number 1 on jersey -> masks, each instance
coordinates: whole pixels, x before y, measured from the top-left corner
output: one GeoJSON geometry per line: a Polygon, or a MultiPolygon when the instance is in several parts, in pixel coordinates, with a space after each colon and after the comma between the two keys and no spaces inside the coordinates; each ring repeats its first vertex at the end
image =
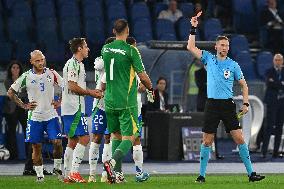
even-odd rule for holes
{"type": "Polygon", "coordinates": [[[110,68],[110,80],[113,80],[113,68],[114,62],[114,58],[111,59],[110,68]]]}

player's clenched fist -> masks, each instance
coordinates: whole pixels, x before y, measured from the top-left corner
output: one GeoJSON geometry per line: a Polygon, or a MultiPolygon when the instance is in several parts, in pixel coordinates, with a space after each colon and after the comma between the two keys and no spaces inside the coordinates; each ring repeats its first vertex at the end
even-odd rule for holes
{"type": "Polygon", "coordinates": [[[95,98],[101,99],[103,96],[103,94],[101,90],[95,89],[93,90],[88,90],[90,96],[94,97],[95,98]]]}

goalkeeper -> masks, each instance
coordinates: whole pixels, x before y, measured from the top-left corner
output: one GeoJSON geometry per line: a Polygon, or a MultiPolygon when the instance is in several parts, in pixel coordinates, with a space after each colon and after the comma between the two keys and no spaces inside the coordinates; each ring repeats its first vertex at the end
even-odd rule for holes
{"type": "Polygon", "coordinates": [[[115,183],[116,178],[115,174],[118,174],[122,172],[121,168],[122,160],[131,148],[135,139],[139,135],[138,124],[137,89],[135,74],[136,72],[142,83],[149,91],[149,94],[153,92],[151,81],[145,71],[138,49],[133,46],[126,43],[126,40],[129,34],[129,29],[127,21],[123,19],[119,19],[115,21],[113,31],[116,37],[115,41],[104,46],[102,50],[102,54],[106,76],[105,107],[106,112],[108,129],[112,137],[112,150],[113,154],[112,159],[104,163],[104,167],[107,174],[109,183],[115,183]]]}

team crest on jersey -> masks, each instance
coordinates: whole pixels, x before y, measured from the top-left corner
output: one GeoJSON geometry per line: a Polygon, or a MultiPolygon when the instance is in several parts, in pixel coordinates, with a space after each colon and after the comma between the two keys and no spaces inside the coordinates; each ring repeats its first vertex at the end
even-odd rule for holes
{"type": "Polygon", "coordinates": [[[224,70],[224,75],[225,79],[229,79],[231,74],[230,70],[224,70]]]}
{"type": "Polygon", "coordinates": [[[47,81],[50,82],[53,80],[51,78],[49,74],[47,77],[47,81]]]}
{"type": "Polygon", "coordinates": [[[34,80],[32,80],[31,83],[34,84],[37,82],[34,80]]]}
{"type": "Polygon", "coordinates": [[[71,77],[76,77],[76,73],[73,71],[71,71],[70,74],[71,77]]]}

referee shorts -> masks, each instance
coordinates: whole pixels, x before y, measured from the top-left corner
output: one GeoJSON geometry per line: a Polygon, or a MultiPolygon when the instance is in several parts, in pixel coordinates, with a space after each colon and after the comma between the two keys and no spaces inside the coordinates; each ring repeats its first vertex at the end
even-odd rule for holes
{"type": "Polygon", "coordinates": [[[238,118],[237,120],[236,105],[232,99],[213,99],[209,98],[206,102],[204,113],[205,118],[204,125],[202,130],[205,134],[206,133],[212,134],[217,132],[217,130],[220,120],[222,120],[225,127],[226,132],[229,133],[233,130],[241,129],[241,127],[238,118]]]}

